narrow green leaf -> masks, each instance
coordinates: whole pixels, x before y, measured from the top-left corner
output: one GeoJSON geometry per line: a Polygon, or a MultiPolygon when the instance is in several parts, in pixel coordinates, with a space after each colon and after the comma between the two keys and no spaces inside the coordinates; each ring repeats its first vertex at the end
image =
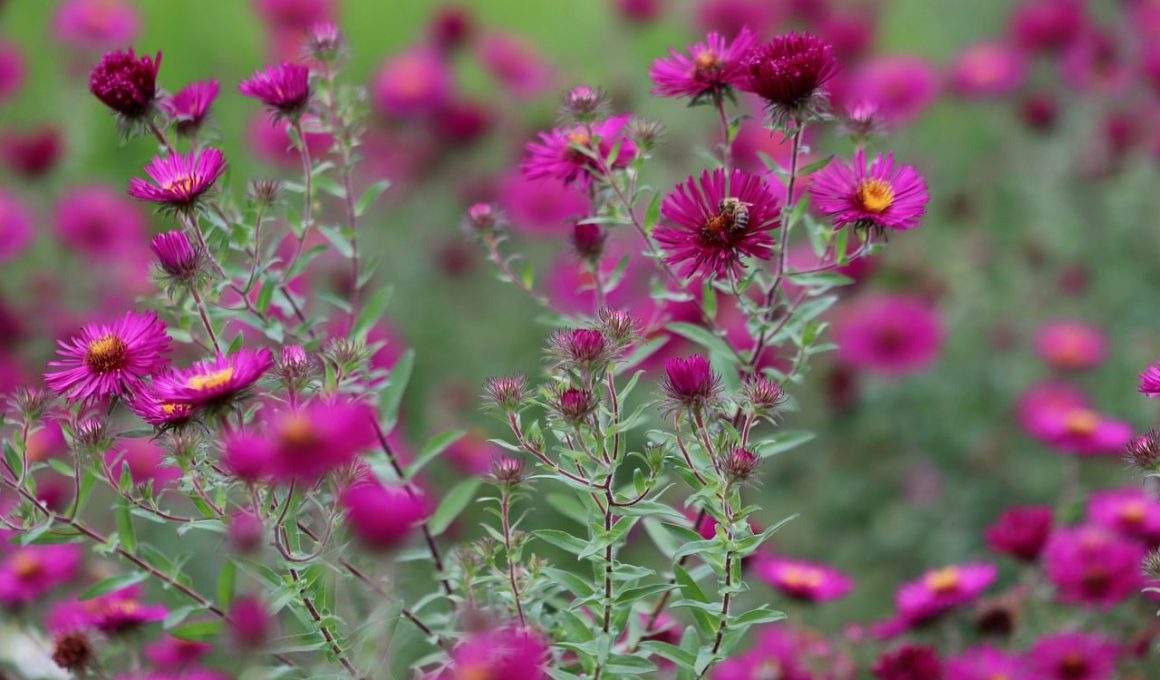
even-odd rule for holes
{"type": "Polygon", "coordinates": [[[382,180],[373,184],[367,188],[359,199],[355,207],[355,215],[359,217],[363,216],[370,207],[391,185],[390,180],[382,180]]]}
{"type": "Polygon", "coordinates": [[[145,572],[134,572],[111,577],[100,581],[79,595],[78,599],[82,601],[93,599],[131,586],[141,582],[147,579],[149,575],[145,572]]]}
{"type": "Polygon", "coordinates": [[[414,349],[408,349],[398,360],[392,370],[380,394],[379,415],[384,431],[390,432],[397,422],[399,407],[413,368],[415,353],[414,349]]]}
{"type": "Polygon", "coordinates": [[[429,528],[432,535],[437,536],[441,535],[459,515],[469,505],[482,482],[480,478],[472,477],[461,482],[451,489],[444,497],[429,521],[429,528]]]}
{"type": "Polygon", "coordinates": [[[130,553],[136,553],[137,549],[137,540],[130,510],[129,503],[122,498],[117,506],[116,515],[116,524],[121,546],[130,553]]]}
{"type": "Polygon", "coordinates": [[[352,337],[358,342],[365,343],[369,333],[380,320],[387,309],[393,294],[393,288],[389,286],[382,286],[364,304],[354,325],[351,332],[352,337]]]}
{"type": "Polygon", "coordinates": [[[419,456],[405,470],[406,479],[410,480],[429,463],[437,457],[450,446],[467,434],[465,430],[452,430],[436,436],[425,444],[419,456]]]}

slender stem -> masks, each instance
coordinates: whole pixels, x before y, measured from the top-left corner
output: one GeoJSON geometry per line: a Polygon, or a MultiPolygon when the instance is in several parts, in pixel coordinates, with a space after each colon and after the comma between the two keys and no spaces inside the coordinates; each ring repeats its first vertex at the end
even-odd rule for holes
{"type": "Polygon", "coordinates": [[[296,120],[292,125],[297,134],[299,151],[302,163],[304,175],[304,197],[303,222],[301,231],[297,237],[297,242],[294,254],[283,272],[281,283],[285,284],[289,281],[290,275],[303,252],[307,236],[312,225],[313,195],[313,165],[300,120],[296,120]]]}
{"type": "Polygon", "coordinates": [[[502,492],[501,501],[501,518],[509,582],[515,607],[519,618],[521,628],[526,628],[527,623],[520,599],[520,591],[516,576],[512,545],[512,534],[510,522],[510,512],[511,496],[509,491],[505,488],[502,492]]]}
{"type": "Polygon", "coordinates": [[[564,312],[557,308],[547,296],[535,290],[533,286],[526,283],[523,277],[516,275],[503,255],[500,249],[500,241],[495,234],[485,234],[483,239],[488,251],[488,258],[505,276],[510,282],[522,291],[531,299],[538,304],[564,317],[564,312]]]}
{"type": "Polygon", "coordinates": [[[732,149],[731,128],[725,108],[724,96],[718,95],[715,98],[716,109],[719,115],[719,119],[722,127],[723,140],[722,145],[722,162],[727,177],[731,174],[733,162],[732,149]]]}
{"type": "Polygon", "coordinates": [[[513,414],[509,416],[509,425],[523,449],[534,456],[554,471],[572,480],[586,485],[595,489],[605,488],[603,486],[595,484],[590,480],[584,477],[571,473],[560,467],[554,462],[544,453],[527,440],[513,414]]]}
{"type": "MultiPolygon", "coordinates": [[[[329,628],[323,621],[320,613],[311,598],[301,591],[300,598],[314,620],[319,625],[319,630],[330,645],[335,657],[351,676],[361,679],[366,677],[356,669],[347,657],[334,635],[329,628]]],[[[296,584],[300,583],[300,576],[296,570],[291,569],[290,574],[296,584]]]]}
{"type": "Polygon", "coordinates": [[[174,148],[170,143],[164,131],[159,128],[154,121],[150,120],[149,123],[149,127],[151,132],[161,145],[165,154],[167,155],[174,152],[174,148]]]}
{"type": "Polygon", "coordinates": [[[351,241],[351,273],[352,277],[350,297],[351,312],[350,316],[352,328],[358,317],[361,290],[360,281],[361,274],[360,264],[357,215],[351,171],[353,165],[351,155],[351,141],[348,129],[340,121],[334,69],[328,64],[325,68],[325,77],[329,93],[328,110],[330,121],[330,132],[338,142],[341,156],[339,171],[344,190],[347,226],[351,241]]]}
{"type": "Polygon", "coordinates": [[[218,355],[222,354],[221,348],[216,334],[209,319],[204,302],[195,285],[190,285],[189,290],[197,308],[201,321],[210,338],[214,348],[218,355]]]}

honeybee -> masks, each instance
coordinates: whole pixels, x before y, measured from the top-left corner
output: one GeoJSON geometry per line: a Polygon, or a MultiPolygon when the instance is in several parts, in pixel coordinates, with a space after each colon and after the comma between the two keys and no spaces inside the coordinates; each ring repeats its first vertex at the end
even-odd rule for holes
{"type": "Polygon", "coordinates": [[[730,217],[729,232],[738,232],[745,231],[749,225],[749,208],[752,204],[733,197],[727,197],[719,202],[718,210],[721,215],[730,217]]]}

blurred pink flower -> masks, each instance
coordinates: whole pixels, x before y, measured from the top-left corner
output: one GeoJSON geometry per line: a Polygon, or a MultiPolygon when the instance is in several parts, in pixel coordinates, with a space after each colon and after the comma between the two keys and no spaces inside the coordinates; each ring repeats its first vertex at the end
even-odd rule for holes
{"type": "Polygon", "coordinates": [[[520,166],[527,178],[536,179],[552,178],[567,184],[578,182],[583,187],[587,187],[592,180],[592,176],[604,170],[622,169],[628,166],[636,156],[636,146],[624,135],[624,129],[631,118],[627,114],[598,122],[589,127],[558,128],[538,133],[538,138],[526,145],[525,159],[520,166]],[[614,148],[619,149],[615,159],[608,163],[614,148]]]}
{"type": "Polygon", "coordinates": [[[1023,660],[1017,656],[988,645],[966,649],[962,654],[947,661],[945,680],[1035,680],[1025,672],[1023,660]]]}
{"type": "Polygon", "coordinates": [[[15,44],[0,40],[0,104],[12,98],[17,94],[24,82],[26,71],[26,65],[23,53],[15,44]]]}
{"type": "Polygon", "coordinates": [[[1012,556],[1025,561],[1033,561],[1037,559],[1051,534],[1053,523],[1053,511],[1047,507],[1020,507],[1005,510],[998,520],[985,529],[986,542],[993,551],[1012,556]]]}
{"type": "Polygon", "coordinates": [[[997,569],[993,564],[976,563],[950,566],[928,571],[919,579],[902,585],[896,595],[896,604],[899,616],[911,625],[925,623],[952,609],[975,601],[997,578],[997,569]]]}
{"type": "Polygon", "coordinates": [[[48,629],[58,633],[88,629],[94,629],[107,634],[123,634],[135,631],[144,625],[163,621],[169,613],[166,607],[158,605],[148,605],[141,601],[141,589],[137,586],[132,586],[108,594],[84,601],[69,601],[58,604],[50,612],[47,619],[48,629]]]}
{"type": "Polygon", "coordinates": [[[62,193],[54,208],[54,224],[56,235],[65,246],[85,256],[99,260],[124,259],[140,256],[145,246],[149,227],[147,216],[137,204],[125,197],[122,192],[103,185],[89,185],[73,188],[62,193]]]}
{"type": "Polygon", "coordinates": [[[9,130],[0,135],[0,159],[13,172],[29,179],[38,178],[52,171],[57,165],[64,151],[63,136],[61,130],[55,126],[47,125],[23,131],[9,130]]]}
{"type": "Polygon", "coordinates": [[[32,242],[35,236],[33,216],[29,210],[15,197],[0,188],[0,262],[10,261],[22,253],[32,242]]]}
{"type": "Polygon", "coordinates": [[[82,562],[82,549],[76,545],[31,545],[16,548],[0,562],[0,605],[9,610],[17,610],[33,603],[74,579],[82,562]]]}
{"type": "Polygon", "coordinates": [[[387,549],[397,547],[410,536],[418,525],[426,519],[430,512],[427,502],[421,495],[415,494],[404,488],[384,485],[370,474],[343,490],[340,501],[348,527],[364,546],[375,549],[387,549]]]}
{"type": "Polygon", "coordinates": [[[532,43],[521,36],[499,33],[492,33],[483,37],[478,46],[478,57],[482,65],[492,77],[511,94],[519,98],[529,99],[541,95],[550,83],[551,69],[532,43]]]}
{"type": "Polygon", "coordinates": [[[669,97],[689,97],[695,102],[708,98],[722,97],[734,87],[742,84],[746,77],[747,71],[742,62],[757,42],[757,36],[744,27],[733,40],[729,41],[717,33],[710,33],[703,41],[692,46],[684,53],[671,49],[669,57],[655,60],[648,75],[655,85],[652,91],[655,95],[669,97]]]}
{"type": "Polygon", "coordinates": [[[453,76],[449,67],[438,53],[428,48],[418,47],[398,54],[387,59],[376,73],[370,86],[371,101],[379,112],[389,117],[400,118],[420,118],[433,115],[445,106],[451,99],[454,91],[453,76]]]}
{"type": "Polygon", "coordinates": [[[545,680],[549,678],[545,668],[549,659],[549,651],[546,644],[537,633],[529,629],[518,629],[514,627],[503,627],[476,633],[456,647],[451,653],[452,663],[447,672],[440,677],[444,680],[458,680],[464,678],[501,678],[505,680],[545,680]]]}
{"type": "Polygon", "coordinates": [[[1057,368],[1070,369],[1092,368],[1098,365],[1106,358],[1108,351],[1108,340],[1106,334],[1099,327],[1073,320],[1059,320],[1042,325],[1036,332],[1035,341],[1036,352],[1045,362],[1057,368]]]}
{"type": "Polygon", "coordinates": [[[838,360],[849,367],[887,375],[898,376],[923,370],[933,364],[940,354],[944,339],[943,323],[937,312],[918,298],[898,295],[876,294],[864,296],[852,301],[841,311],[836,323],[835,340],[839,345],[838,360]]]}
{"type": "Polygon", "coordinates": [[[1123,536],[1139,540],[1152,547],[1160,546],[1160,501],[1140,486],[1095,492],[1090,496],[1087,508],[1087,520],[1092,524],[1106,528],[1123,536]]]}
{"type": "MultiPolygon", "coordinates": [[[[297,168],[301,167],[300,153],[292,144],[288,131],[291,122],[287,120],[274,120],[258,111],[250,120],[247,138],[252,149],[261,159],[284,167],[297,168]]],[[[325,155],[334,142],[329,134],[312,131],[313,127],[310,116],[304,116],[305,141],[312,158],[317,159],[325,155]]]]}
{"type": "Polygon", "coordinates": [[[1047,579],[1056,587],[1059,599],[1065,603],[1100,609],[1109,609],[1139,591],[1145,585],[1140,565],[1147,552],[1142,545],[1120,537],[1102,527],[1087,525],[1058,530],[1053,534],[1044,551],[1043,560],[1047,579]]]}
{"type": "Polygon", "coordinates": [[[64,0],[58,7],[54,19],[53,34],[58,41],[73,47],[89,50],[100,50],[120,47],[133,43],[140,29],[140,18],[135,5],[127,0],[64,0]]]}
{"type": "Polygon", "coordinates": [[[821,602],[843,598],[853,589],[854,583],[851,578],[834,568],[823,564],[774,556],[772,557],[759,557],[755,566],[756,575],[763,581],[790,597],[809,602],[821,602]]]}
{"type": "Polygon", "coordinates": [[[1011,16],[1010,25],[1011,35],[1018,46],[1029,52],[1054,52],[1064,49],[1074,41],[1084,27],[1085,21],[1083,5],[1081,0],[1025,0],[1016,7],[1011,16]]]}
{"type": "Polygon", "coordinates": [[[115,446],[105,454],[105,462],[112,474],[113,483],[120,483],[123,472],[123,466],[127,466],[133,483],[138,486],[144,486],[151,482],[155,496],[160,493],[163,487],[182,476],[181,468],[164,464],[165,450],[150,440],[139,438],[119,438],[115,446]]]}
{"type": "Polygon", "coordinates": [[[1115,676],[1115,667],[1120,651],[1116,643],[1099,635],[1076,632],[1067,632],[1041,638],[1033,646],[1026,656],[1028,675],[1035,680],[1112,680],[1115,676]]]}
{"type": "Polygon", "coordinates": [[[1008,94],[1022,86],[1025,79],[1027,66],[1024,56],[1006,44],[993,42],[975,44],[959,54],[951,68],[950,85],[955,93],[965,98],[978,98],[997,97],[1008,94]]]}
{"type": "Polygon", "coordinates": [[[761,0],[698,0],[695,11],[695,24],[702,32],[717,32],[730,39],[736,36],[746,27],[761,35],[774,26],[781,18],[777,4],[761,0]]]}
{"type": "Polygon", "coordinates": [[[940,85],[937,73],[931,65],[920,58],[902,55],[879,57],[865,63],[852,75],[844,79],[847,84],[842,93],[842,100],[850,104],[867,103],[876,107],[876,111],[887,124],[904,125],[914,121],[931,106],[938,97],[940,85]]]}
{"type": "Polygon", "coordinates": [[[573,219],[588,215],[589,207],[586,197],[575,187],[565,185],[551,178],[532,179],[517,171],[510,171],[501,180],[498,192],[498,202],[514,229],[523,233],[541,235],[558,239],[565,235],[567,226],[573,219]]]}
{"type": "Polygon", "coordinates": [[[1113,35],[1103,30],[1093,28],[1083,32],[1066,50],[1059,61],[1064,81],[1079,92],[1090,92],[1095,91],[1107,94],[1114,94],[1123,91],[1130,83],[1134,75],[1124,56],[1124,44],[1113,35]]]}

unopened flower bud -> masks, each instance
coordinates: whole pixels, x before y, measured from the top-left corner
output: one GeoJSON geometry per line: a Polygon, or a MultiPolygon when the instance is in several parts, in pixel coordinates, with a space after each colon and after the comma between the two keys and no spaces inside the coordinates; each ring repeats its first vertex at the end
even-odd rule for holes
{"type": "Polygon", "coordinates": [[[593,263],[598,262],[603,254],[607,235],[599,225],[587,223],[577,223],[573,227],[570,237],[571,246],[578,257],[582,260],[593,263]]]}
{"type": "Polygon", "coordinates": [[[253,179],[248,182],[247,187],[247,192],[251,201],[257,205],[269,207],[277,203],[281,192],[282,186],[280,181],[272,179],[253,179]]]}
{"type": "Polygon", "coordinates": [[[525,466],[523,460],[508,456],[500,456],[493,460],[491,466],[491,473],[493,477],[499,484],[511,487],[517,486],[523,482],[525,475],[525,466]]]}
{"type": "Polygon", "coordinates": [[[526,395],[527,387],[527,379],[521,375],[494,377],[488,379],[485,384],[485,390],[486,394],[497,408],[510,412],[518,410],[522,405],[526,395]]]}
{"type": "Polygon", "coordinates": [[[503,222],[502,215],[494,205],[482,202],[471,205],[466,214],[465,227],[469,232],[484,236],[492,235],[501,228],[503,222]]]}
{"type": "Polygon", "coordinates": [[[588,123],[600,118],[607,108],[607,97],[601,89],[582,85],[574,88],[565,95],[561,109],[561,116],[566,122],[577,123],[588,123]]]}
{"type": "Polygon", "coordinates": [[[592,392],[583,389],[569,388],[560,393],[557,403],[557,409],[561,417],[571,424],[577,425],[583,422],[590,416],[597,406],[597,401],[592,392]]]}
{"type": "Polygon", "coordinates": [[[1136,436],[1129,441],[1124,450],[1124,455],[1129,464],[1141,472],[1148,473],[1155,473],[1160,471],[1160,431],[1150,428],[1146,433],[1136,436]]]}
{"type": "Polygon", "coordinates": [[[332,64],[340,60],[344,51],[344,42],[337,25],[331,22],[320,22],[313,25],[307,35],[307,48],[311,57],[324,64],[332,64]]]}
{"type": "Polygon", "coordinates": [[[746,481],[760,465],[761,460],[756,454],[742,447],[736,447],[727,454],[723,463],[723,468],[728,476],[735,481],[746,481]]]}

